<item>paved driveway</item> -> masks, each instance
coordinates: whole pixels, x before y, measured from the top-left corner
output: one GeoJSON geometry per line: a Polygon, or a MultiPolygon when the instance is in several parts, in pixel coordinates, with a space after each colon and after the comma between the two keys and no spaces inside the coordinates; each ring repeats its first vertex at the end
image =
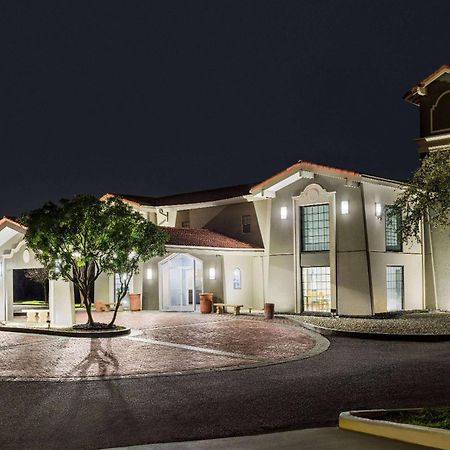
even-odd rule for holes
{"type": "Polygon", "coordinates": [[[408,407],[450,404],[450,342],[426,343],[371,341],[346,338],[331,338],[331,345],[328,350],[312,358],[256,368],[230,371],[226,370],[176,376],[149,377],[100,381],[66,382],[0,382],[0,449],[88,449],[123,446],[155,442],[166,442],[264,433],[273,431],[336,425],[339,411],[350,409],[408,407]]]}
{"type": "MultiPolygon", "coordinates": [[[[168,313],[144,311],[135,313],[123,312],[118,314],[118,323],[132,327],[132,334],[124,337],[104,338],[76,338],[4,332],[0,332],[0,378],[14,380],[74,380],[99,377],[104,378],[142,376],[191,372],[193,371],[253,366],[312,356],[328,348],[328,341],[323,337],[310,332],[286,319],[267,321],[258,316],[204,315],[193,313],[168,313]]],[[[109,321],[111,313],[96,313],[94,319],[98,321],[109,321]]],[[[82,312],[77,318],[79,322],[87,320],[82,312]]]]}

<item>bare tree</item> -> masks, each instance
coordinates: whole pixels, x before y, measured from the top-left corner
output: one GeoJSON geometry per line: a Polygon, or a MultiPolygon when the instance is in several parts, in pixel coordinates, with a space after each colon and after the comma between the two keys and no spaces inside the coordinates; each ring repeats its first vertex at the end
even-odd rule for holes
{"type": "Polygon", "coordinates": [[[31,269],[27,269],[25,272],[25,277],[30,280],[40,284],[42,285],[44,292],[44,300],[47,304],[48,302],[48,292],[47,285],[49,277],[48,271],[44,268],[35,268],[31,269]]]}

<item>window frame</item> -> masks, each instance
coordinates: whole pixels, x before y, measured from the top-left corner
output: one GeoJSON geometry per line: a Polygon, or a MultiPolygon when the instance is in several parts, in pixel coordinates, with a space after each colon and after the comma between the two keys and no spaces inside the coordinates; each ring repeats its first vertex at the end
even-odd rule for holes
{"type": "Polygon", "coordinates": [[[404,265],[388,265],[387,264],[385,274],[386,272],[386,309],[388,312],[401,311],[405,309],[405,269],[404,265]],[[388,269],[401,269],[401,308],[399,309],[393,310],[388,308],[389,302],[389,292],[390,290],[394,290],[397,288],[393,289],[389,289],[388,269]]]}
{"type": "Polygon", "coordinates": [[[241,230],[243,234],[247,234],[251,233],[251,215],[249,214],[245,214],[241,216],[241,230]]]}
{"type": "Polygon", "coordinates": [[[385,252],[403,252],[403,243],[401,230],[402,220],[402,215],[399,209],[392,205],[385,205],[385,225],[384,229],[385,245],[385,252]],[[389,227],[393,228],[391,223],[389,223],[392,218],[390,211],[395,211],[396,229],[394,230],[390,229],[389,227]],[[392,236],[397,234],[397,244],[395,245],[388,244],[389,239],[389,234],[392,236]]]}
{"type": "MultiPolygon", "coordinates": [[[[330,210],[330,203],[319,203],[321,204],[308,205],[304,205],[300,206],[300,246],[301,252],[309,253],[316,252],[329,252],[330,250],[330,210]],[[327,229],[326,240],[322,242],[318,241],[306,243],[305,240],[305,211],[308,209],[318,207],[322,207],[325,206],[327,210],[327,226],[317,229],[327,229]],[[326,248],[318,248],[308,249],[307,245],[319,247],[322,243],[326,248]]],[[[319,233],[318,238],[323,237],[319,233]]]]}
{"type": "MultiPolygon", "coordinates": [[[[332,294],[331,271],[331,266],[301,266],[301,296],[302,300],[301,307],[302,311],[308,313],[321,313],[330,314],[332,311],[332,294]],[[319,304],[319,309],[307,309],[305,299],[315,297],[313,298],[317,299],[312,301],[319,301],[319,295],[313,296],[305,295],[309,290],[313,291],[312,287],[308,290],[308,278],[307,271],[312,271],[315,269],[326,269],[321,273],[316,273],[315,276],[325,276],[326,280],[316,280],[315,283],[317,285],[327,283],[328,285],[324,290],[326,294],[327,301],[329,308],[325,310],[321,310],[319,304]]],[[[316,288],[318,294],[322,289],[316,288]]]]}
{"type": "Polygon", "coordinates": [[[241,290],[242,288],[242,272],[240,268],[239,267],[235,267],[233,270],[233,280],[232,278],[233,288],[235,290],[241,290]],[[238,275],[236,278],[236,274],[238,275]]]}

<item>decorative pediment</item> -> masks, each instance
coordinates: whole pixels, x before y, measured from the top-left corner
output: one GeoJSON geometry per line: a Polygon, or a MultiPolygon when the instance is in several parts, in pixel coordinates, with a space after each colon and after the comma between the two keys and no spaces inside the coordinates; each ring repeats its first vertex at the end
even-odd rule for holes
{"type": "Polygon", "coordinates": [[[298,196],[293,198],[299,203],[305,205],[310,204],[314,204],[327,203],[330,199],[330,195],[333,195],[333,192],[326,191],[323,187],[316,183],[312,183],[307,186],[298,196]]]}

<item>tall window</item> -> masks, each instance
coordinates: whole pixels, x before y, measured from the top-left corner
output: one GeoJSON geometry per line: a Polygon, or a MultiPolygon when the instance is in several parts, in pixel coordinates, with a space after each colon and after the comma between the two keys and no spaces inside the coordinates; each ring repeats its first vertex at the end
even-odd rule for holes
{"type": "Polygon", "coordinates": [[[386,251],[395,251],[399,252],[402,251],[401,221],[402,220],[401,213],[399,209],[392,206],[386,206],[385,223],[385,237],[386,251]]]}
{"type": "Polygon", "coordinates": [[[301,219],[302,241],[302,251],[324,251],[329,250],[329,204],[322,204],[324,205],[305,206],[301,208],[301,219]]]}
{"type": "Polygon", "coordinates": [[[303,307],[304,311],[317,312],[331,312],[331,292],[330,271],[330,267],[302,267],[302,287],[303,307]]]}
{"type": "Polygon", "coordinates": [[[239,268],[235,268],[233,272],[233,288],[236,289],[241,289],[241,271],[239,268]]]}
{"type": "Polygon", "coordinates": [[[404,291],[404,270],[403,266],[387,266],[386,269],[387,302],[387,311],[397,311],[403,309],[404,291]]]}
{"type": "Polygon", "coordinates": [[[242,225],[242,232],[245,233],[250,233],[251,231],[251,216],[249,215],[242,215],[241,221],[242,225]]]}

